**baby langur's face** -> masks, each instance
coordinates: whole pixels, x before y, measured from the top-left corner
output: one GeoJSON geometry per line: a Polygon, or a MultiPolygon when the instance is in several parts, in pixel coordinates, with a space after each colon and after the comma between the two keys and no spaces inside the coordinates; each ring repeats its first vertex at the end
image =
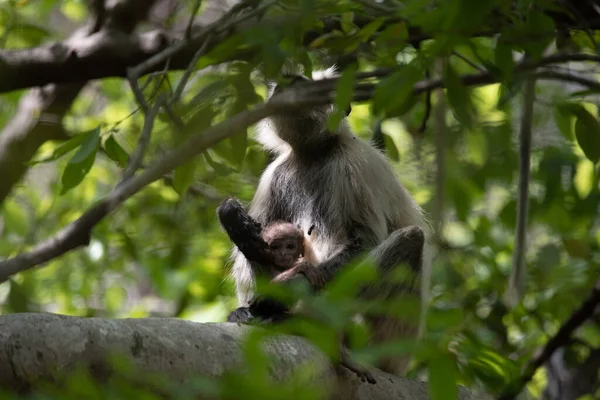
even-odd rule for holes
{"type": "Polygon", "coordinates": [[[303,251],[303,247],[302,240],[299,240],[297,236],[285,237],[274,239],[269,243],[269,247],[276,265],[281,271],[291,268],[302,255],[303,251]]]}

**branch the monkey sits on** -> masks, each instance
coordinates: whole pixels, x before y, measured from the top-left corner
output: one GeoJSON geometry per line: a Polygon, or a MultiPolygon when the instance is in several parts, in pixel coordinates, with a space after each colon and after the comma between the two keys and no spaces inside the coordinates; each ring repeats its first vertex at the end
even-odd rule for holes
{"type": "MultiPolygon", "coordinates": [[[[334,106],[329,104],[312,108],[274,116],[261,121],[257,127],[257,140],[276,157],[263,172],[247,214],[232,201],[225,201],[219,209],[219,218],[236,246],[231,254],[234,260],[232,272],[235,281],[239,308],[230,314],[228,320],[244,323],[253,315],[248,310],[254,306],[254,310],[270,313],[259,317],[268,318],[283,310],[256,307],[260,300],[255,298],[255,275],[263,272],[264,243],[258,245],[256,227],[278,220],[289,221],[305,230],[314,223],[315,229],[311,236],[311,244],[316,260],[315,266],[303,261],[276,277],[275,281],[284,282],[303,276],[315,290],[320,290],[339,273],[340,269],[358,255],[366,251],[379,269],[379,277],[375,287],[365,288],[363,295],[391,299],[408,292],[427,299],[431,258],[428,226],[419,207],[397,178],[391,165],[383,154],[367,142],[354,136],[345,118],[333,132],[327,129],[327,119],[334,111],[334,106]],[[402,285],[391,282],[389,274],[402,264],[408,264],[409,282],[402,285]]],[[[371,329],[373,342],[379,343],[417,336],[418,324],[392,316],[363,315],[371,329]]],[[[403,356],[391,356],[379,361],[377,366],[387,372],[402,376],[409,360],[403,356]]],[[[312,73],[315,80],[334,75],[335,71],[331,69],[312,73]]],[[[284,89],[279,86],[271,86],[269,97],[284,89]]],[[[300,75],[294,75],[291,84],[307,79],[300,75]]]]}

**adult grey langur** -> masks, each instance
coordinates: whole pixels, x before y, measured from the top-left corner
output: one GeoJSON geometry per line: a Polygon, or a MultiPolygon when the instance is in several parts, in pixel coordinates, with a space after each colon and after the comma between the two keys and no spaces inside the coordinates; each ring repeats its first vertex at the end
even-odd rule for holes
{"type": "MultiPolygon", "coordinates": [[[[260,122],[257,127],[257,139],[265,149],[275,153],[276,158],[263,172],[248,212],[249,216],[257,222],[254,226],[265,226],[276,219],[288,221],[306,231],[314,224],[311,243],[318,264],[300,263],[283,273],[274,280],[283,282],[301,273],[317,291],[335,277],[344,265],[363,252],[367,251],[381,271],[376,285],[362,294],[393,298],[407,292],[427,298],[431,257],[428,226],[419,207],[397,178],[391,165],[383,154],[367,142],[354,136],[345,118],[334,132],[327,129],[327,120],[335,107],[330,104],[311,109],[271,117],[260,122]],[[408,264],[411,278],[408,283],[400,284],[386,280],[386,274],[402,263],[408,264]],[[417,281],[423,281],[420,290],[417,281]]],[[[239,309],[230,314],[229,321],[243,322],[255,293],[255,277],[252,263],[240,251],[241,245],[234,240],[238,246],[233,249],[234,262],[232,272],[236,285],[239,309]]],[[[417,336],[417,324],[392,316],[364,315],[371,328],[372,340],[377,343],[417,336]]],[[[395,356],[380,360],[377,366],[387,372],[402,376],[406,368],[408,358],[395,356]]],[[[314,80],[335,75],[334,68],[313,73],[314,80]]],[[[283,89],[278,85],[269,89],[269,97],[283,89]]],[[[292,76],[292,84],[307,79],[301,75],[292,76]]],[[[220,210],[227,214],[227,204],[220,210]]]]}

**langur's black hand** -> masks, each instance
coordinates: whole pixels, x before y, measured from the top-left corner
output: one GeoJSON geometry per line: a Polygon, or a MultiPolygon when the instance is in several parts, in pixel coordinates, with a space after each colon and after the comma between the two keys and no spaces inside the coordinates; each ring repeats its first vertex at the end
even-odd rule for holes
{"type": "Polygon", "coordinates": [[[257,296],[250,302],[249,309],[250,314],[257,318],[261,319],[266,320],[278,321],[284,318],[288,312],[288,307],[282,303],[276,300],[270,298],[257,296]]]}

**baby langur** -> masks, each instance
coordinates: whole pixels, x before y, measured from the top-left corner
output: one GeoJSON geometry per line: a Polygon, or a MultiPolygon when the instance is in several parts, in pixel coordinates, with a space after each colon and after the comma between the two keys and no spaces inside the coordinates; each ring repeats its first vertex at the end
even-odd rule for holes
{"type": "MultiPolygon", "coordinates": [[[[263,230],[261,234],[262,238],[268,245],[268,251],[271,253],[273,261],[273,274],[274,282],[284,281],[286,277],[285,271],[291,271],[293,267],[303,262],[313,266],[317,265],[318,261],[311,246],[310,240],[310,236],[314,228],[314,224],[309,228],[306,234],[297,226],[289,222],[280,220],[276,220],[268,224],[263,230]]],[[[376,381],[371,373],[364,367],[355,362],[352,358],[346,346],[342,344],[340,350],[340,364],[357,375],[362,381],[366,381],[370,383],[376,383],[376,381]]]]}
{"type": "MultiPolygon", "coordinates": [[[[300,227],[284,220],[274,220],[265,226],[260,233],[260,236],[267,246],[265,259],[270,261],[265,272],[269,275],[274,282],[280,282],[285,281],[290,273],[294,273],[294,267],[300,265],[309,266],[304,270],[308,277],[319,273],[316,269],[318,261],[311,244],[310,236],[314,229],[315,225],[311,226],[305,234],[300,227]]],[[[340,365],[355,373],[363,382],[376,383],[375,379],[369,370],[353,360],[347,348],[343,343],[343,338],[340,338],[340,365]]],[[[253,314],[251,310],[260,315],[262,313],[259,307],[239,308],[227,318],[229,322],[237,321],[237,315],[244,315],[249,317],[253,314]]],[[[270,320],[270,322],[276,322],[284,320],[292,315],[282,308],[282,314],[270,320]]],[[[303,314],[307,317],[311,317],[311,313],[299,306],[294,309],[294,314],[303,314]]],[[[263,306],[272,311],[279,304],[264,302],[257,303],[258,307],[263,306]]],[[[224,204],[234,205],[241,208],[241,204],[234,200],[228,199],[220,207],[221,211],[224,204]]],[[[222,218],[226,214],[219,212],[219,216],[224,227],[229,233],[227,220],[222,218]]],[[[247,226],[251,226],[256,230],[261,229],[246,220],[247,226]]]]}
{"type": "Polygon", "coordinates": [[[291,223],[282,220],[278,220],[270,223],[264,228],[261,234],[262,238],[268,245],[268,251],[272,254],[273,264],[272,278],[274,278],[277,274],[288,270],[294,267],[299,261],[305,261],[314,265],[317,261],[310,245],[309,237],[314,226],[309,229],[306,235],[299,227],[291,223]]]}

